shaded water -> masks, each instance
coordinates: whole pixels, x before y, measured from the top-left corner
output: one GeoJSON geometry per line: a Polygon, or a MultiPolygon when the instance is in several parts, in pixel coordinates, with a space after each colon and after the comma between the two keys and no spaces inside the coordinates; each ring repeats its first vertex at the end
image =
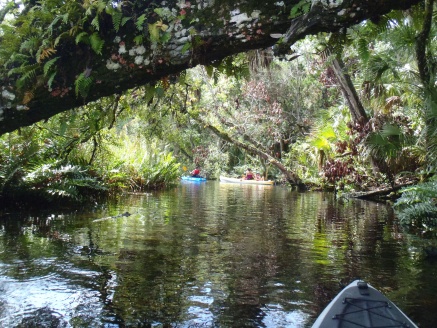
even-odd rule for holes
{"type": "Polygon", "coordinates": [[[186,182],[172,190],[153,194],[124,196],[93,211],[79,210],[73,213],[5,214],[0,221],[0,327],[311,327],[316,317],[341,288],[355,278],[363,278],[382,291],[422,327],[437,327],[437,282],[434,278],[437,272],[437,262],[424,258],[412,237],[404,233],[396,223],[390,208],[383,205],[356,200],[334,202],[332,194],[293,192],[281,187],[225,184],[217,182],[195,183],[186,182]],[[129,211],[129,216],[119,215],[129,211]]]}

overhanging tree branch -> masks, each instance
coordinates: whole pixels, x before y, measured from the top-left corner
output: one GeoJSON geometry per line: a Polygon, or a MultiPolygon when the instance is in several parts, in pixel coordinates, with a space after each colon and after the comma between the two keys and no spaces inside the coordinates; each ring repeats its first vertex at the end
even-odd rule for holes
{"type": "Polygon", "coordinates": [[[310,34],[334,31],[389,12],[394,9],[406,9],[422,0],[350,0],[346,1],[322,0],[307,1],[291,0],[280,2],[273,0],[263,1],[247,0],[242,3],[227,1],[182,1],[170,0],[164,6],[162,1],[109,2],[105,10],[101,11],[96,7],[97,1],[74,7],[75,15],[68,15],[71,6],[61,1],[57,10],[52,10],[48,1],[35,2],[40,10],[53,16],[53,21],[44,26],[32,16],[37,10],[25,11],[29,21],[36,21],[29,33],[25,31],[22,23],[17,23],[11,33],[0,38],[12,38],[8,44],[17,44],[17,49],[7,49],[8,58],[3,58],[0,70],[0,135],[51,117],[62,112],[116,93],[154,82],[199,64],[208,64],[219,61],[232,54],[271,47],[277,43],[276,35],[284,35],[276,49],[281,52],[288,52],[290,45],[310,34]],[[20,47],[23,42],[39,30],[40,34],[36,48],[20,47]],[[75,20],[67,21],[70,17],[75,20]]]}
{"type": "Polygon", "coordinates": [[[203,120],[200,116],[192,116],[192,118],[196,120],[203,125],[203,126],[211,131],[221,139],[249,152],[250,154],[258,156],[268,162],[272,165],[276,167],[283,173],[287,180],[291,185],[296,186],[300,189],[305,189],[304,185],[299,177],[288,169],[279,161],[270,155],[265,152],[254,146],[240,141],[232,137],[228,134],[220,130],[216,127],[203,120]]]}

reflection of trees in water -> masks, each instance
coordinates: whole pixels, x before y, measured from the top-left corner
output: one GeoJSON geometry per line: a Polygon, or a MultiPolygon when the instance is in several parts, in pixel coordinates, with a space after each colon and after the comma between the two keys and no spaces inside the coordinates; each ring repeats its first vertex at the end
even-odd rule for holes
{"type": "MultiPolygon", "coordinates": [[[[62,220],[49,222],[31,220],[18,224],[11,220],[4,222],[2,230],[3,262],[9,259],[57,256],[59,275],[73,286],[88,291],[89,299],[82,298],[80,306],[75,309],[77,320],[87,321],[86,310],[105,322],[127,326],[172,325],[200,322],[206,326],[263,326],[273,316],[285,316],[294,312],[316,316],[340,289],[340,286],[357,277],[365,278],[376,287],[383,285],[398,287],[416,281],[431,281],[424,272],[410,269],[424,264],[412,263],[406,251],[398,226],[394,225],[391,212],[384,206],[362,201],[335,201],[331,194],[290,192],[287,188],[259,186],[223,186],[219,183],[198,189],[183,186],[174,190],[151,195],[130,197],[103,215],[90,215],[92,219],[83,221],[73,215],[62,220]],[[92,222],[96,218],[120,213],[128,211],[134,215],[104,221],[92,222]],[[23,234],[44,239],[44,244],[22,238],[23,234]],[[25,247],[22,254],[13,253],[13,248],[25,247]],[[53,234],[54,230],[59,232],[57,239],[53,234]],[[68,270],[62,270],[61,266],[68,266],[68,270]]],[[[403,293],[417,299],[412,286],[403,293]]]]}
{"type": "Polygon", "coordinates": [[[277,251],[274,243],[266,243],[262,237],[263,232],[262,226],[259,230],[248,227],[244,236],[231,230],[232,248],[227,256],[232,257],[232,261],[229,261],[230,266],[225,269],[226,274],[228,278],[228,295],[222,315],[237,325],[254,321],[260,323],[263,317],[262,309],[267,301],[265,294],[265,289],[267,282],[275,276],[277,268],[277,251]]]}
{"type": "Polygon", "coordinates": [[[278,204],[270,204],[274,186],[236,185],[226,184],[221,187],[221,200],[225,202],[223,215],[227,218],[229,228],[226,238],[232,245],[224,262],[229,264],[225,269],[227,278],[228,298],[222,301],[222,312],[220,317],[225,323],[233,322],[235,326],[247,326],[250,322],[254,326],[263,326],[262,320],[265,316],[264,310],[270,299],[266,293],[269,285],[278,273],[278,258],[282,252],[283,233],[281,223],[282,219],[281,212],[274,214],[278,204]]]}
{"type": "Polygon", "coordinates": [[[314,292],[316,299],[325,301],[318,303],[318,307],[315,312],[320,312],[329,301],[347,284],[357,278],[362,278],[376,286],[393,285],[393,278],[399,274],[399,263],[405,256],[405,248],[399,247],[399,227],[393,224],[393,214],[389,206],[356,200],[350,200],[341,202],[329,202],[324,206],[319,207],[316,232],[314,235],[317,246],[312,251],[317,253],[318,249],[325,249],[324,255],[329,259],[330,264],[312,272],[315,283],[319,277],[325,275],[323,282],[315,284],[314,292]]]}

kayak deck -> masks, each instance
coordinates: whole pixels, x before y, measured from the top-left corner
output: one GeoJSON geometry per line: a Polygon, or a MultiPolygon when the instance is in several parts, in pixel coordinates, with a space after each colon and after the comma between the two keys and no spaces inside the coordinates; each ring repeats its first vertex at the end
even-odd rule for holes
{"type": "Polygon", "coordinates": [[[202,177],[196,177],[186,176],[182,176],[181,179],[187,181],[199,182],[202,181],[207,181],[207,179],[202,177]]]}
{"type": "Polygon", "coordinates": [[[417,327],[396,305],[376,289],[365,282],[360,280],[356,280],[347,286],[330,302],[317,319],[311,328],[332,328],[336,327],[341,328],[347,328],[366,327],[370,328],[381,327],[408,327],[413,328],[417,327]]]}
{"type": "Polygon", "coordinates": [[[267,181],[261,180],[247,180],[239,178],[232,178],[228,177],[220,176],[220,181],[222,182],[233,183],[246,184],[265,185],[273,185],[274,183],[274,181],[270,180],[265,180],[267,181]]]}

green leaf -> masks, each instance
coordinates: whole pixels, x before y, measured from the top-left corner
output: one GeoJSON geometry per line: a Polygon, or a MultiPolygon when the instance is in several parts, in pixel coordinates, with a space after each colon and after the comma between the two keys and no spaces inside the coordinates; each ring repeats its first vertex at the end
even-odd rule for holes
{"type": "Polygon", "coordinates": [[[63,32],[65,33],[62,33],[56,38],[54,43],[53,46],[55,49],[56,47],[59,43],[62,38],[69,35],[68,32],[63,32]]]}
{"type": "Polygon", "coordinates": [[[134,41],[136,45],[139,45],[143,43],[143,37],[142,35],[138,35],[134,38],[133,42],[134,41]]]}
{"type": "Polygon", "coordinates": [[[93,78],[91,77],[85,77],[84,73],[81,73],[78,77],[75,82],[75,91],[77,98],[80,94],[84,99],[87,96],[93,82],[93,78]]]}
{"type": "Polygon", "coordinates": [[[186,42],[188,43],[185,43],[181,50],[182,55],[183,54],[187,51],[192,48],[192,46],[191,42],[186,42]]]}
{"type": "Polygon", "coordinates": [[[292,18],[292,19],[307,13],[310,11],[311,5],[311,1],[307,0],[301,0],[298,4],[294,5],[291,10],[290,13],[289,17],[292,18]]]}
{"type": "Polygon", "coordinates": [[[37,75],[38,69],[39,69],[39,65],[38,64],[34,64],[34,65],[25,66],[19,68],[19,72],[21,73],[21,77],[17,80],[17,85],[19,89],[24,88],[26,84],[31,82],[37,75]]]}
{"type": "Polygon", "coordinates": [[[99,20],[97,14],[92,21],[91,24],[91,25],[96,28],[97,31],[101,30],[100,29],[99,20]]]}
{"type": "Polygon", "coordinates": [[[357,40],[357,44],[358,48],[357,50],[360,57],[365,61],[366,61],[370,58],[370,54],[368,44],[368,40],[367,40],[364,38],[360,38],[357,40]]]}
{"type": "Polygon", "coordinates": [[[156,26],[156,24],[148,24],[148,28],[150,36],[151,41],[156,43],[157,42],[159,41],[159,35],[160,31],[159,27],[156,26]]]}
{"type": "Polygon", "coordinates": [[[97,33],[93,33],[90,38],[90,42],[91,46],[95,53],[101,55],[104,43],[104,42],[97,33]]]}
{"type": "Polygon", "coordinates": [[[165,34],[164,32],[160,39],[161,43],[164,44],[168,42],[171,38],[171,34],[167,32],[165,34]]]}
{"type": "Polygon", "coordinates": [[[122,18],[122,13],[117,11],[114,11],[112,14],[112,20],[115,31],[118,32],[121,24],[122,18]]]}
{"type": "Polygon", "coordinates": [[[145,14],[141,14],[143,15],[139,16],[135,24],[137,29],[140,31],[144,30],[143,29],[143,25],[146,19],[146,18],[145,14]]]}
{"type": "Polygon", "coordinates": [[[121,26],[123,26],[132,18],[130,17],[123,17],[121,22],[121,26]]]}
{"type": "Polygon", "coordinates": [[[87,33],[86,32],[82,32],[78,34],[75,39],[76,44],[78,44],[80,42],[87,44],[89,44],[89,37],[87,33]]]}
{"type": "Polygon", "coordinates": [[[145,102],[147,103],[151,101],[155,95],[155,87],[150,85],[148,85],[146,86],[145,95],[145,102]]]}
{"type": "Polygon", "coordinates": [[[47,83],[49,90],[51,90],[53,81],[54,81],[54,79],[57,74],[57,72],[55,72],[51,74],[49,78],[47,83]]]}
{"type": "Polygon", "coordinates": [[[43,67],[44,72],[44,76],[48,76],[47,75],[50,70],[50,69],[53,65],[60,57],[56,57],[48,61],[44,64],[44,69],[43,67]]]}
{"type": "Polygon", "coordinates": [[[162,8],[156,8],[155,7],[154,12],[160,16],[160,17],[164,16],[164,9],[162,8]]]}
{"type": "Polygon", "coordinates": [[[387,138],[391,136],[399,136],[403,135],[401,128],[392,124],[388,124],[384,125],[382,130],[381,131],[381,135],[385,138],[387,138]]]}
{"type": "Polygon", "coordinates": [[[210,76],[210,79],[213,75],[214,69],[214,67],[210,65],[206,66],[205,67],[206,71],[208,75],[209,78],[210,76]]]}

